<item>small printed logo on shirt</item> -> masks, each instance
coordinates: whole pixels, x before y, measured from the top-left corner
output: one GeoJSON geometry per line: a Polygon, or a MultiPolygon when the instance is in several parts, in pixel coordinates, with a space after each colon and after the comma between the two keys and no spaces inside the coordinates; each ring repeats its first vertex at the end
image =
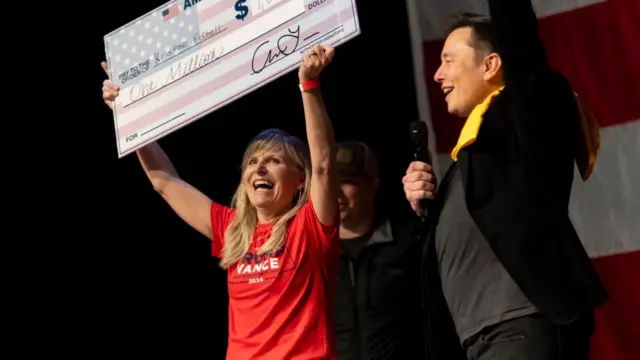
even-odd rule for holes
{"type": "Polygon", "coordinates": [[[229,280],[230,284],[246,283],[251,284],[261,283],[274,278],[281,272],[292,270],[295,268],[295,263],[286,250],[286,244],[276,250],[262,254],[260,254],[256,251],[247,253],[242,260],[238,262],[235,269],[230,270],[232,275],[229,280]]]}

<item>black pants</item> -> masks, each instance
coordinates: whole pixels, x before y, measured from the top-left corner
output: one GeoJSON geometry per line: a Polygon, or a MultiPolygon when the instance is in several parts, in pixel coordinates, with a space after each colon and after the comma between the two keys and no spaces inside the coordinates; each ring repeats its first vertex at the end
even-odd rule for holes
{"type": "Polygon", "coordinates": [[[583,316],[567,326],[558,326],[551,323],[541,316],[536,314],[507,321],[487,327],[464,342],[464,346],[469,360],[589,360],[590,339],[594,331],[594,320],[592,314],[583,316]]]}

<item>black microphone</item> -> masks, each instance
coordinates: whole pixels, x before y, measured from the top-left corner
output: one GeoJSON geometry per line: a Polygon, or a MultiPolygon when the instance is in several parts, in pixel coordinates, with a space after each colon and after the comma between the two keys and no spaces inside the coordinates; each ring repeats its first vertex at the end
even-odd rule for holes
{"type": "MultiPolygon", "coordinates": [[[[428,151],[428,130],[425,122],[421,121],[415,121],[410,123],[410,131],[414,160],[423,162],[431,165],[431,160],[428,151]]],[[[422,199],[420,202],[421,209],[424,217],[426,217],[432,202],[431,199],[422,199]]]]}

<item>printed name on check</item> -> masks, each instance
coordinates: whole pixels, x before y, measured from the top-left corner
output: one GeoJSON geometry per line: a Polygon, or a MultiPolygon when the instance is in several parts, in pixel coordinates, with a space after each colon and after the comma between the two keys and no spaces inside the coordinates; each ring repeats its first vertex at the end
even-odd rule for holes
{"type": "Polygon", "coordinates": [[[303,52],[313,45],[322,43],[337,46],[360,34],[358,18],[355,0],[175,0],[154,10],[104,36],[106,56],[109,67],[111,81],[120,88],[120,94],[114,103],[114,118],[118,156],[122,157],[186,125],[247,94],[298,67],[303,52]]]}

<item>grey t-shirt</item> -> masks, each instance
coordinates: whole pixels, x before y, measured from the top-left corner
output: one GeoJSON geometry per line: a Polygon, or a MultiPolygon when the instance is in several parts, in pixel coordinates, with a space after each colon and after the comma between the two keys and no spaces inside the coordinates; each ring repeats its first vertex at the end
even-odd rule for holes
{"type": "Polygon", "coordinates": [[[531,314],[537,311],[499,261],[468,212],[464,198],[464,191],[457,164],[454,164],[453,174],[447,190],[436,231],[435,246],[439,263],[439,270],[445,298],[454,321],[461,343],[487,326],[511,319],[531,314]]]}

